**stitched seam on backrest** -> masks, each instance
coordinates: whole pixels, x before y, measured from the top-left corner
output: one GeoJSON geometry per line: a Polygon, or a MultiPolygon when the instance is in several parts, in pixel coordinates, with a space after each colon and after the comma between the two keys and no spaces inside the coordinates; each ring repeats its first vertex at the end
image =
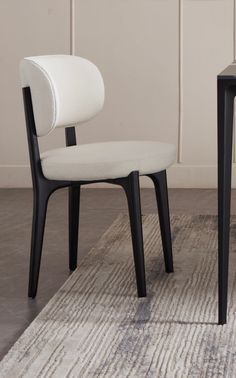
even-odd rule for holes
{"type": "Polygon", "coordinates": [[[26,60],[28,60],[36,67],[42,72],[48,81],[49,83],[50,88],[52,93],[53,103],[53,121],[51,130],[48,133],[54,129],[55,129],[56,120],[57,108],[56,101],[56,97],[54,89],[53,84],[49,75],[45,69],[37,63],[32,60],[28,59],[26,60]]]}

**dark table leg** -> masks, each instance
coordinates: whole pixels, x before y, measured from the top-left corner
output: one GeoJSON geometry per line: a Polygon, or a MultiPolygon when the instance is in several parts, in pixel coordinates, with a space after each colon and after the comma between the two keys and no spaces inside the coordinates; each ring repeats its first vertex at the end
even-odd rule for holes
{"type": "Polygon", "coordinates": [[[230,213],[231,191],[232,150],[233,120],[234,94],[234,88],[225,80],[218,79],[218,250],[219,298],[219,324],[225,324],[227,321],[227,302],[228,280],[229,245],[230,227],[230,213]]]}

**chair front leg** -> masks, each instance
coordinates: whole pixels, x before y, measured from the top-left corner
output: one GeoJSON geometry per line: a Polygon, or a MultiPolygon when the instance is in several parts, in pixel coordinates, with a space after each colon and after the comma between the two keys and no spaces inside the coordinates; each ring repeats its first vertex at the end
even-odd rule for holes
{"type": "Polygon", "coordinates": [[[76,187],[71,187],[67,190],[69,190],[69,201],[68,205],[69,209],[69,268],[72,272],[73,271],[75,270],[77,266],[78,243],[79,223],[79,219],[80,197],[80,186],[76,187]]]}
{"type": "Polygon", "coordinates": [[[172,244],[171,235],[170,221],[169,210],[168,191],[167,184],[167,178],[166,171],[163,171],[149,175],[153,182],[155,187],[156,197],[158,209],[161,234],[163,249],[165,264],[166,273],[170,273],[174,271],[173,268],[172,244]]]}
{"type": "Polygon", "coordinates": [[[146,295],[145,265],[144,260],[143,237],[142,226],[141,207],[140,196],[139,177],[139,173],[135,171],[131,173],[125,180],[122,185],[125,191],[127,198],[129,211],[130,223],[132,239],[134,262],[135,266],[136,277],[138,296],[141,297],[145,297],[146,295]]]}
{"type": "Polygon", "coordinates": [[[37,291],[41,260],[44,233],[46,216],[48,200],[50,193],[46,188],[42,187],[39,190],[35,190],[34,193],[33,218],[32,223],[31,246],[30,265],[29,280],[28,293],[28,297],[35,298],[37,291]]]}

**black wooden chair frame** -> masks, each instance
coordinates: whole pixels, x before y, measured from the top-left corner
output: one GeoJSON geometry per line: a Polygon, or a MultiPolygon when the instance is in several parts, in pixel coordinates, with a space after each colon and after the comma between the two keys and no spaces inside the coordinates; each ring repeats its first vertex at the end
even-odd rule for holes
{"type": "MultiPolygon", "coordinates": [[[[77,266],[78,234],[79,222],[80,192],[80,187],[85,184],[104,182],[121,186],[125,191],[128,203],[133,250],[137,287],[138,296],[142,297],[146,296],[146,286],[142,226],[140,197],[139,176],[139,171],[132,171],[127,177],[106,180],[86,181],[75,181],[49,180],[45,178],[42,171],[40,155],[33,111],[30,87],[25,87],[23,90],[23,96],[26,122],[33,188],[33,212],[30,261],[28,296],[32,298],[36,296],[37,292],[45,224],[48,200],[51,194],[59,188],[69,187],[69,266],[71,271],[75,270],[77,266]]],[[[173,264],[171,235],[166,170],[160,172],[146,175],[154,182],[157,201],[165,265],[166,272],[173,272],[173,264]]],[[[76,138],[75,127],[69,127],[65,129],[67,147],[68,146],[76,145],[76,138]]]]}

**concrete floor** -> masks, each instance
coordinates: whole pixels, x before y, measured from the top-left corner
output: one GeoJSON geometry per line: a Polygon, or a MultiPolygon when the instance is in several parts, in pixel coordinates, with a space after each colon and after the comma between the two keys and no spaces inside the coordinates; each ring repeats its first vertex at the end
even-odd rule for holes
{"type": "MultiPolygon", "coordinates": [[[[68,246],[67,223],[67,191],[63,189],[55,193],[51,198],[49,204],[38,294],[35,300],[27,299],[27,289],[29,254],[32,210],[32,191],[25,189],[1,189],[0,194],[1,213],[0,220],[0,346],[0,359],[4,355],[25,329],[37,315],[68,277],[68,246]]],[[[127,211],[126,200],[123,191],[119,189],[86,189],[82,190],[81,204],[80,241],[79,246],[80,256],[88,251],[93,246],[119,213],[127,211]]],[[[178,189],[169,191],[171,213],[206,214],[216,214],[216,190],[196,190],[178,189]]],[[[142,213],[156,212],[156,205],[153,189],[143,189],[142,194],[142,213]]],[[[232,191],[232,213],[236,214],[236,191],[232,191]]]]}

